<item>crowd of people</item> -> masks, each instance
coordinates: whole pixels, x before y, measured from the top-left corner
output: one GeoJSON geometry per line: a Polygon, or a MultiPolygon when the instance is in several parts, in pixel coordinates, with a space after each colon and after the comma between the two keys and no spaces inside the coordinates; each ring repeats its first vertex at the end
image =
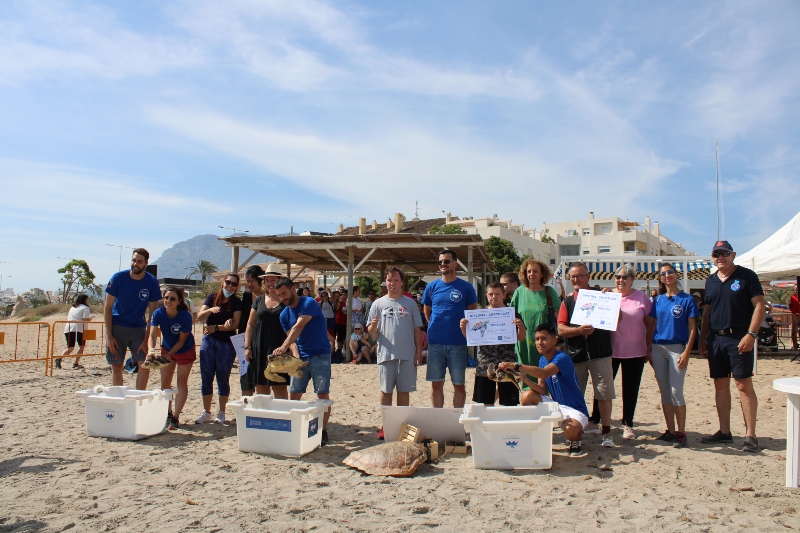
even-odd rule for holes
{"type": "MultiPolygon", "coordinates": [[[[146,389],[150,371],[142,363],[160,355],[171,363],[161,369],[161,388],[171,388],[176,373],[178,392],[170,409],[169,429],[180,429],[192,366],[199,356],[203,410],[194,423],[225,423],[226,405],[231,392],[230,376],[236,356],[230,337],[243,332],[248,371],[239,378],[242,394],[272,394],[277,398],[301,399],[310,381],[318,398],[330,398],[332,362],[340,362],[349,349],[352,364],[377,363],[379,400],[383,404],[410,405],[410,393],[417,391],[417,367],[427,363],[425,378],[430,384],[431,405],[444,407],[444,383],[449,373],[453,388],[452,407],[463,407],[466,400],[466,370],[469,358],[465,311],[478,308],[478,297],[473,285],[456,276],[457,253],[443,249],[438,256],[439,278],[428,284],[417,301],[406,292],[406,275],[398,266],[387,268],[380,295],[372,290],[363,301],[356,286],[350,299],[343,287],[333,293],[321,288],[315,298],[282,274],[278,264],[248,267],[244,277],[247,290],[239,297],[239,276],[227,273],[218,291],[207,296],[195,317],[205,325],[198,353],[192,332],[193,316],[182,289],[166,286],[163,297],[156,278],[145,271],[150,256],[144,248],[134,249],[130,269],[115,273],[107,285],[104,312],[107,336],[107,361],[111,367],[113,385],[123,385],[123,364],[128,350],[137,367],[136,388],[146,389]],[[284,382],[271,381],[263,375],[271,356],[286,354],[305,360],[302,377],[283,376],[284,382]],[[352,335],[346,338],[349,299],[352,335]],[[215,382],[218,406],[212,408],[215,382]]],[[[530,259],[485,288],[489,308],[513,307],[516,343],[478,347],[472,402],[508,406],[558,402],[562,414],[564,434],[570,442],[570,455],[584,455],[581,440],[586,433],[599,433],[603,447],[614,447],[611,414],[616,395],[615,376],[621,371],[621,438],[635,439],[635,416],[642,376],[649,363],[658,383],[666,429],[659,439],[676,447],[688,446],[684,381],[696,339],[699,353],[707,358],[717,406],[719,431],[700,440],[709,444],[732,443],[730,379],[739,393],[746,429],[742,450],[758,451],[755,428],[758,403],[753,387],[754,345],[766,309],[763,292],[755,272],[734,264],[735,252],[727,241],[718,241],[711,252],[717,270],[707,278],[703,301],[681,290],[674,264],[660,264],[658,291],[652,296],[632,287],[637,273],[626,264],[615,271],[613,291],[620,294],[620,315],[615,332],[571,322],[580,291],[592,291],[587,265],[576,261],[567,271],[573,290],[567,295],[552,288],[550,268],[542,261],[530,259]],[[489,365],[519,374],[521,387],[489,379],[489,365]],[[583,398],[590,378],[592,383],[591,414],[583,398]]],[[[64,357],[77,346],[82,354],[81,324],[70,324],[64,357]]],[[[91,320],[85,302],[77,298],[74,307],[75,321],[91,320]]],[[[327,442],[327,413],[323,425],[323,442],[327,442]]]]}

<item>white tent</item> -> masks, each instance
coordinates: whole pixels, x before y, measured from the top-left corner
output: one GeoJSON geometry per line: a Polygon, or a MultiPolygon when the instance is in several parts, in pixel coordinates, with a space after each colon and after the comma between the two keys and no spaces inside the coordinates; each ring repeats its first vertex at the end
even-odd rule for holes
{"type": "Polygon", "coordinates": [[[772,281],[780,279],[786,279],[800,275],[800,212],[793,219],[760,244],[746,253],[737,257],[735,262],[756,272],[762,281],[772,281]]]}

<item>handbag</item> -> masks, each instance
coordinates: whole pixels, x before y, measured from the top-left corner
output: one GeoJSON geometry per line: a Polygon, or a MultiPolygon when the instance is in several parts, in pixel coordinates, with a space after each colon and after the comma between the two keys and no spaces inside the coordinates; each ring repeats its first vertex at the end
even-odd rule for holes
{"type": "Polygon", "coordinates": [[[549,324],[557,329],[557,318],[553,308],[551,296],[549,291],[549,287],[545,286],[545,291],[548,309],[548,314],[547,316],[549,324]]]}

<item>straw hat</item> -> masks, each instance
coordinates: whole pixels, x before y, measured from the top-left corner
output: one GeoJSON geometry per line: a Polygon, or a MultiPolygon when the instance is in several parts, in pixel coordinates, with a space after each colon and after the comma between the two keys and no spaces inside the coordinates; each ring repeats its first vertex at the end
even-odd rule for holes
{"type": "Polygon", "coordinates": [[[275,263],[270,263],[267,268],[265,274],[258,277],[262,278],[270,276],[283,277],[285,276],[279,264],[275,263]]]}

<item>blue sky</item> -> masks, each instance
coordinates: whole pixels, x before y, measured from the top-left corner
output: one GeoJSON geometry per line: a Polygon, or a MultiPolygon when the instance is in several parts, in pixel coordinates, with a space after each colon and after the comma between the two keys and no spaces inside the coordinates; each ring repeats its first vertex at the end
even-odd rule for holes
{"type": "Polygon", "coordinates": [[[743,253],[797,214],[799,197],[800,3],[793,1],[737,2],[442,2],[194,1],[164,2],[2,2],[0,11],[0,180],[4,207],[0,212],[0,269],[4,287],[54,289],[63,257],[85,258],[103,283],[118,268],[119,252],[106,243],[148,247],[154,258],[173,243],[204,233],[226,234],[218,224],[268,234],[298,230],[335,231],[337,224],[353,225],[360,216],[385,222],[396,210],[411,218],[418,200],[421,217],[497,215],[533,226],[595,215],[659,220],[663,234],[702,254],[716,238],[714,202],[714,141],[719,140],[725,211],[724,235],[743,253]]]}

